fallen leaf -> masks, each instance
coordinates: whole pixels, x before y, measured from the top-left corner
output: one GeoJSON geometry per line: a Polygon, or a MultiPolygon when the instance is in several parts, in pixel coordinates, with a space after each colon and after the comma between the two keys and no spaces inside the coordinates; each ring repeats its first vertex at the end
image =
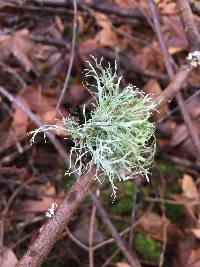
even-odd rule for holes
{"type": "Polygon", "coordinates": [[[159,1],[161,0],[154,0],[161,13],[163,12],[163,13],[168,15],[172,14],[171,15],[176,13],[177,11],[177,7],[176,3],[172,2],[174,1],[165,0],[159,1]]]}
{"type": "Polygon", "coordinates": [[[126,0],[116,0],[114,1],[116,5],[120,8],[130,9],[131,8],[135,8],[136,7],[134,1],[126,0]]]}
{"type": "Polygon", "coordinates": [[[98,53],[98,48],[100,48],[101,47],[97,40],[91,39],[85,39],[87,40],[82,41],[79,46],[78,48],[78,52],[80,57],[82,61],[87,61],[91,59],[90,55],[92,55],[96,57],[99,56],[98,53]]]}
{"type": "MultiPolygon", "coordinates": [[[[28,122],[28,118],[27,114],[22,111],[21,110],[17,108],[15,112],[13,117],[13,121],[12,125],[15,131],[16,137],[22,137],[26,136],[27,132],[28,122]]],[[[17,100],[23,105],[27,108],[29,109],[30,107],[26,100],[26,99],[22,98],[24,97],[19,96],[18,98],[17,96],[17,100]]]]}
{"type": "MultiPolygon", "coordinates": [[[[88,237],[90,228],[89,226],[89,222],[81,220],[80,224],[73,233],[73,234],[77,239],[83,243],[83,244],[88,245],[88,237]]],[[[102,232],[95,227],[94,229],[93,236],[93,245],[99,244],[101,242],[105,240],[105,237],[102,232]]]]}
{"type": "Polygon", "coordinates": [[[142,69],[146,69],[158,71],[159,70],[160,72],[164,71],[164,67],[162,55],[161,56],[159,45],[157,41],[153,41],[148,45],[143,48],[139,49],[137,53],[132,55],[131,56],[130,58],[134,65],[138,66],[138,68],[142,69]]]}
{"type": "Polygon", "coordinates": [[[199,267],[200,265],[200,248],[199,248],[192,250],[192,251],[189,257],[187,263],[186,261],[186,266],[189,267],[199,267]]]}
{"type": "Polygon", "coordinates": [[[2,247],[0,251],[0,266],[3,267],[15,267],[18,261],[14,253],[10,248],[6,247],[2,247]]]}
{"type": "Polygon", "coordinates": [[[23,65],[24,69],[28,72],[32,70],[33,69],[33,65],[29,58],[29,54],[30,54],[34,47],[34,43],[28,38],[28,30],[25,29],[17,31],[10,35],[4,35],[0,37],[0,56],[1,60],[7,60],[7,58],[11,55],[12,55],[23,65]]]}
{"type": "Polygon", "coordinates": [[[98,26],[102,27],[102,31],[101,29],[97,34],[95,38],[100,44],[105,46],[109,46],[113,48],[113,46],[115,46],[119,43],[117,37],[116,33],[114,32],[112,28],[112,24],[109,18],[105,14],[101,13],[95,12],[95,18],[98,25],[98,26]]]}
{"type": "Polygon", "coordinates": [[[31,217],[36,216],[32,213],[40,212],[44,212],[48,210],[51,206],[54,203],[58,204],[62,201],[61,200],[60,198],[56,196],[56,192],[54,187],[52,184],[48,183],[44,185],[38,185],[32,186],[32,192],[35,192],[35,196],[36,194],[38,198],[38,200],[29,200],[25,201],[22,210],[23,213],[26,213],[25,217],[27,218],[25,219],[33,218],[31,217]]]}
{"type": "Polygon", "coordinates": [[[177,146],[179,145],[187,139],[189,135],[187,129],[186,125],[185,124],[181,124],[177,126],[175,130],[174,135],[172,137],[170,144],[172,147],[177,146]]]}
{"type": "Polygon", "coordinates": [[[188,41],[180,19],[180,16],[165,16],[163,17],[164,23],[163,22],[164,28],[164,30],[166,37],[167,35],[166,42],[168,48],[168,52],[172,55],[173,55],[178,52],[182,51],[188,48],[188,41]]]}
{"type": "Polygon", "coordinates": [[[43,94],[42,95],[42,91],[41,86],[29,86],[21,93],[20,97],[24,99],[28,104],[30,109],[38,114],[41,119],[44,123],[45,124],[50,124],[54,123],[54,117],[53,115],[55,111],[56,101],[56,99],[52,97],[47,96],[43,94]]]}
{"type": "Polygon", "coordinates": [[[71,106],[75,106],[83,104],[91,95],[89,92],[83,85],[79,84],[75,84],[71,86],[70,89],[66,95],[66,96],[65,100],[67,104],[71,106]]]}
{"type": "Polygon", "coordinates": [[[184,176],[183,174],[182,185],[183,195],[187,198],[191,200],[198,200],[199,198],[199,196],[197,188],[194,182],[192,177],[186,174],[184,176]]]}
{"type": "MultiPolygon", "coordinates": [[[[159,83],[154,79],[150,79],[145,85],[143,89],[145,93],[150,94],[152,94],[152,98],[153,98],[161,94],[162,92],[162,90],[159,83]]],[[[165,105],[159,109],[159,113],[155,113],[153,116],[154,121],[156,121],[163,117],[169,110],[168,105],[167,103],[166,105],[165,105]]]]}
{"type": "Polygon", "coordinates": [[[124,262],[120,262],[116,264],[116,267],[132,267],[130,265],[124,262]]]}
{"type": "Polygon", "coordinates": [[[54,121],[55,117],[55,109],[54,109],[47,111],[43,116],[43,120],[45,123],[46,124],[50,124],[54,121]]]}
{"type": "Polygon", "coordinates": [[[191,229],[191,232],[194,234],[196,238],[200,239],[200,229],[191,229]]]}
{"type": "MultiPolygon", "coordinates": [[[[187,267],[194,267],[194,266],[188,265],[188,262],[191,257],[192,252],[196,245],[196,241],[194,236],[189,232],[187,233],[185,233],[183,238],[181,239],[177,245],[176,253],[176,257],[174,257],[173,262],[173,267],[178,267],[182,266],[187,267]]],[[[200,265],[195,266],[195,267],[199,266],[200,265]]]]}
{"type": "Polygon", "coordinates": [[[157,214],[153,212],[148,212],[139,222],[137,229],[143,233],[147,234],[153,238],[155,239],[163,242],[163,226],[166,225],[167,227],[167,243],[172,244],[176,243],[182,235],[181,231],[179,229],[176,225],[171,223],[169,219],[162,217],[157,214]]]}

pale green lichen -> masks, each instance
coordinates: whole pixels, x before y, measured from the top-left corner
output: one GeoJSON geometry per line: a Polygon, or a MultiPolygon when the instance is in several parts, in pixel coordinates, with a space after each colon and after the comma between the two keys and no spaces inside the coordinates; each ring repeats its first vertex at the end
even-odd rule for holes
{"type": "MultiPolygon", "coordinates": [[[[63,118],[63,126],[51,125],[46,125],[33,132],[32,142],[38,132],[44,132],[48,129],[60,130],[64,130],[69,133],[71,138],[76,145],[71,149],[70,158],[76,153],[75,167],[79,175],[83,173],[94,164],[97,170],[95,178],[100,181],[100,177],[103,173],[107,177],[112,187],[114,196],[115,196],[117,187],[115,185],[117,180],[124,181],[132,179],[135,174],[140,174],[144,176],[149,180],[149,170],[153,161],[155,153],[155,125],[149,119],[154,109],[155,111],[156,104],[149,95],[146,95],[134,86],[130,85],[121,90],[120,85],[121,78],[116,75],[116,63],[114,73],[109,63],[107,68],[103,68],[102,63],[102,58],[98,63],[97,59],[93,58],[95,62],[95,67],[89,62],[89,69],[85,70],[85,77],[95,79],[95,84],[85,84],[95,99],[94,109],[91,113],[91,118],[86,121],[85,108],[83,108],[83,114],[85,118],[85,122],[81,125],[71,117],[63,118]],[[83,157],[89,153],[91,160],[85,164],[83,161],[83,157]]],[[[71,173],[69,169],[66,173],[71,173]]]]}

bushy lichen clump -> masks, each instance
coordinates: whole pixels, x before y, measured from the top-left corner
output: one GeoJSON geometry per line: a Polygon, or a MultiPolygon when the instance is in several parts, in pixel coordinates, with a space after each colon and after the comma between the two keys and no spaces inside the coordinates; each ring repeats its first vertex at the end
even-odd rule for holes
{"type": "MultiPolygon", "coordinates": [[[[148,120],[152,112],[155,108],[156,104],[151,97],[138,90],[135,86],[129,85],[122,90],[120,88],[121,77],[118,77],[116,73],[116,63],[114,73],[109,64],[107,69],[102,67],[102,59],[99,63],[94,57],[96,68],[89,62],[89,69],[85,70],[85,77],[95,79],[95,85],[87,83],[86,85],[88,89],[95,98],[95,107],[91,114],[91,118],[86,121],[85,110],[83,107],[83,113],[85,118],[85,122],[82,124],[74,121],[73,117],[63,118],[63,127],[53,126],[45,126],[37,131],[44,131],[45,127],[49,129],[58,129],[67,131],[75,144],[71,151],[70,155],[77,154],[75,166],[80,176],[82,174],[95,163],[97,170],[95,178],[100,181],[100,175],[105,174],[108,178],[112,186],[114,197],[116,193],[115,181],[125,181],[128,179],[132,179],[135,174],[140,174],[145,176],[148,181],[149,169],[153,160],[155,152],[155,125],[148,120]],[[85,164],[82,159],[89,152],[91,160],[85,164]]],[[[33,140],[36,133],[34,131],[33,140]]]]}

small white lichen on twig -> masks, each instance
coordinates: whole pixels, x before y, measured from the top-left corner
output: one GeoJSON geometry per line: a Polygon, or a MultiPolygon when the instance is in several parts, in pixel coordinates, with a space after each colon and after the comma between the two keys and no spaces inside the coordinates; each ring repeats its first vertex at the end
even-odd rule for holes
{"type": "Polygon", "coordinates": [[[200,66],[200,51],[195,51],[190,53],[189,53],[187,57],[186,58],[191,66],[195,68],[199,66],[200,66]]]}
{"type": "MultiPolygon", "coordinates": [[[[101,182],[101,174],[107,177],[112,187],[114,198],[116,195],[116,182],[132,179],[134,175],[139,174],[144,175],[149,181],[149,170],[152,164],[154,158],[156,146],[155,141],[155,124],[149,121],[152,111],[156,109],[156,104],[150,96],[145,94],[134,86],[128,84],[124,89],[120,88],[120,82],[122,77],[118,77],[116,72],[117,68],[116,62],[114,72],[109,63],[107,68],[102,67],[102,59],[99,61],[93,57],[94,62],[94,66],[88,61],[89,68],[85,70],[85,74],[86,78],[93,80],[92,84],[86,83],[87,88],[93,96],[95,100],[95,107],[91,114],[91,118],[87,121],[85,113],[85,108],[83,108],[83,114],[86,121],[82,124],[74,121],[73,117],[63,118],[62,126],[50,125],[44,126],[32,132],[32,143],[36,134],[40,132],[44,132],[48,130],[66,130],[75,144],[70,153],[70,158],[72,163],[72,156],[76,155],[75,166],[79,175],[85,173],[92,165],[96,165],[96,174],[94,178],[101,182]],[[85,163],[83,159],[85,155],[89,155],[90,161],[85,163]]],[[[67,174],[73,173],[68,169],[67,174]]]]}
{"type": "Polygon", "coordinates": [[[56,208],[58,207],[57,203],[52,203],[51,207],[50,207],[46,213],[46,217],[52,218],[53,216],[54,218],[56,208]]]}

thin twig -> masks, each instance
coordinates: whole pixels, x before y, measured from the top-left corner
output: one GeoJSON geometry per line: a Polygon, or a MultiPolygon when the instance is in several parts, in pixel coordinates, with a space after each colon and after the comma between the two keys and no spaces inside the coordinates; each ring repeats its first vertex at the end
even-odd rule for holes
{"type": "Polygon", "coordinates": [[[93,242],[94,229],[95,221],[96,211],[96,207],[93,203],[92,208],[91,216],[90,220],[89,233],[88,241],[89,247],[89,267],[94,267],[94,259],[93,242]]]}
{"type": "Polygon", "coordinates": [[[59,40],[51,38],[44,36],[46,37],[40,36],[36,36],[32,34],[31,35],[30,33],[29,38],[35,42],[40,43],[46,44],[49,45],[58,47],[68,49],[70,49],[70,45],[67,43],[65,42],[67,41],[59,40]]]}
{"type": "MultiPolygon", "coordinates": [[[[162,251],[160,256],[159,267],[163,267],[164,262],[164,258],[167,245],[167,237],[168,221],[166,219],[166,210],[164,202],[161,202],[160,205],[161,205],[162,217],[164,222],[163,227],[163,238],[162,251]]],[[[161,175],[162,187],[160,191],[160,198],[162,198],[163,199],[164,197],[166,185],[164,178],[161,173],[161,175]]]]}
{"type": "Polygon", "coordinates": [[[196,2],[198,1],[192,0],[189,1],[190,5],[191,8],[194,13],[195,14],[199,16],[200,16],[200,4],[198,3],[196,2]]]}
{"type": "Polygon", "coordinates": [[[105,267],[109,265],[111,261],[115,258],[120,251],[118,248],[117,250],[113,252],[113,253],[106,261],[102,266],[103,267],[105,267]]]}
{"type": "Polygon", "coordinates": [[[132,249],[133,243],[134,231],[134,227],[135,229],[134,225],[136,214],[136,205],[138,193],[138,189],[136,185],[135,185],[133,193],[132,209],[131,218],[130,232],[129,241],[129,250],[131,253],[132,249]]]}
{"type": "Polygon", "coordinates": [[[84,244],[77,239],[70,231],[68,227],[66,225],[65,230],[67,234],[74,243],[75,243],[80,247],[88,252],[89,252],[89,248],[84,244]]]}
{"type": "MultiPolygon", "coordinates": [[[[93,183],[93,178],[94,168],[92,168],[90,172],[86,175],[81,176],[79,180],[76,183],[70,190],[63,202],[61,202],[66,204],[64,205],[60,204],[59,208],[63,208],[64,212],[61,214],[61,210],[57,217],[57,226],[62,225],[65,218],[66,220],[66,224],[68,220],[69,221],[76,209],[83,199],[87,194],[93,183]],[[70,206],[68,202],[68,198],[70,198],[70,194],[75,195],[73,193],[77,191],[77,187],[80,191],[79,196],[74,200],[70,206]]],[[[55,225],[51,225],[50,220],[49,224],[45,224],[45,232],[41,231],[38,237],[35,241],[29,248],[23,258],[18,263],[17,267],[23,267],[23,263],[32,264],[31,267],[36,267],[40,265],[56,241],[56,236],[51,234],[53,230],[58,231],[55,225]],[[34,258],[29,256],[30,251],[36,248],[37,253],[34,258]],[[43,240],[43,246],[39,247],[40,245],[41,240],[43,240]],[[41,237],[45,236],[44,239],[41,237]]],[[[37,115],[35,115],[22,104],[2,87],[0,85],[0,93],[10,100],[12,102],[19,108],[28,115],[29,118],[39,127],[43,125],[41,121],[37,115]]],[[[70,165],[69,158],[59,141],[54,138],[56,137],[47,132],[46,134],[47,136],[56,148],[61,155],[69,167],[70,165]]],[[[78,174],[75,169],[72,163],[71,165],[71,169],[74,170],[74,176],[78,179],[78,174]]],[[[122,242],[120,237],[117,232],[118,239],[122,242]]],[[[112,233],[111,229],[108,230],[112,233]]],[[[126,257],[126,253],[124,256],[126,257]]]]}
{"type": "MultiPolygon", "coordinates": [[[[87,8],[93,9],[93,10],[107,14],[111,14],[116,15],[120,17],[125,17],[137,19],[142,21],[143,19],[144,21],[144,17],[141,11],[137,10],[135,10],[123,9],[116,6],[107,5],[92,3],[93,2],[86,4],[82,2],[84,1],[81,1],[77,3],[78,9],[87,10],[89,9],[87,8]]],[[[39,5],[43,6],[44,5],[58,7],[65,7],[69,6],[70,3],[66,3],[66,0],[60,1],[59,2],[55,0],[54,1],[50,0],[32,0],[33,5],[35,3],[41,4],[39,5]]]]}
{"type": "Polygon", "coordinates": [[[145,200],[146,201],[150,202],[161,203],[161,202],[169,204],[178,205],[185,206],[183,205],[192,206],[190,207],[194,206],[199,205],[199,201],[195,201],[189,202],[182,200],[184,201],[178,201],[167,199],[156,198],[146,197],[145,200]]]}
{"type": "Polygon", "coordinates": [[[36,178],[33,178],[25,182],[16,189],[11,196],[8,201],[6,206],[3,211],[1,215],[3,219],[1,220],[0,221],[0,249],[3,245],[3,243],[4,229],[3,231],[4,227],[4,219],[13,201],[22,189],[28,185],[29,184],[36,180],[36,178]]]}
{"type": "Polygon", "coordinates": [[[13,75],[17,81],[21,84],[22,88],[22,89],[26,88],[27,85],[26,84],[22,77],[18,74],[16,70],[12,68],[8,65],[4,63],[4,62],[0,60],[0,65],[3,70],[13,75]]]}
{"type": "Polygon", "coordinates": [[[99,202],[95,201],[97,200],[96,195],[91,192],[89,194],[91,198],[95,204],[97,208],[98,213],[100,214],[103,221],[106,226],[109,227],[109,228],[112,234],[118,247],[123,254],[126,255],[126,259],[128,259],[129,265],[130,263],[132,267],[142,267],[137,259],[133,259],[132,255],[129,252],[126,248],[124,244],[120,238],[118,233],[112,224],[112,223],[99,202]]]}
{"type": "Polygon", "coordinates": [[[58,239],[59,235],[64,229],[66,225],[71,218],[74,212],[80,204],[85,196],[86,196],[93,183],[93,177],[96,171],[94,167],[90,171],[90,172],[82,176],[71,188],[68,192],[66,197],[59,206],[53,218],[51,218],[45,223],[35,241],[33,242],[19,262],[18,261],[17,267],[22,267],[27,266],[36,267],[40,266],[43,261],[46,257],[56,241],[58,239]]]}
{"type": "MultiPolygon", "coordinates": [[[[58,233],[64,228],[66,224],[71,218],[73,214],[91,187],[93,183],[92,177],[96,171],[94,167],[87,175],[83,175],[69,191],[65,199],[59,207],[55,215],[55,218],[49,220],[43,227],[39,235],[33,243],[28,249],[26,253],[18,263],[17,267],[31,266],[32,267],[38,267],[45,258],[51,249],[54,243],[56,242],[58,233]]],[[[5,97],[15,104],[21,110],[26,113],[31,120],[36,123],[37,126],[42,126],[43,124],[39,117],[35,115],[22,104],[2,87],[0,85],[0,93],[5,97]]],[[[168,100],[174,93],[174,91],[179,90],[181,89],[181,85],[187,78],[192,69],[191,67],[185,65],[181,70],[176,76],[176,80],[179,81],[178,89],[175,84],[168,86],[169,91],[167,91],[168,100]]],[[[69,158],[66,153],[61,144],[57,141],[53,135],[46,133],[48,137],[54,145],[64,159],[67,164],[69,164],[69,158]]],[[[132,256],[127,255],[126,248],[124,251],[124,246],[115,228],[114,229],[115,236],[118,240],[117,244],[122,243],[123,252],[128,262],[133,261],[132,256]]],[[[108,224],[110,231],[113,230],[113,225],[108,224]]],[[[76,173],[73,174],[77,177],[76,173]]],[[[165,94],[165,90],[163,93],[165,94]]],[[[159,104],[160,106],[163,104],[159,104]]]]}
{"type": "Polygon", "coordinates": [[[188,39],[191,49],[192,50],[200,50],[200,35],[196,23],[195,25],[194,17],[191,10],[188,0],[176,0],[177,4],[178,4],[181,11],[181,16],[184,26],[188,39]]]}
{"type": "MultiPolygon", "coordinates": [[[[179,110],[179,106],[176,107],[168,112],[168,113],[164,115],[164,117],[160,119],[160,120],[156,122],[156,126],[157,126],[163,122],[170,117],[179,110]]],[[[184,101],[186,102],[184,103],[190,103],[190,101],[191,101],[195,98],[200,94],[200,89],[199,89],[184,101]]]]}
{"type": "Polygon", "coordinates": [[[75,54],[76,37],[77,25],[77,4],[76,0],[73,0],[74,13],[73,24],[73,33],[71,47],[71,52],[69,64],[67,74],[65,80],[64,85],[58,100],[55,111],[55,117],[57,116],[59,109],[63,99],[65,93],[68,86],[69,80],[71,73],[74,60],[75,54]]]}
{"type": "Polygon", "coordinates": [[[183,84],[187,79],[189,75],[192,71],[193,70],[191,66],[189,65],[182,65],[179,70],[170,83],[160,95],[155,98],[155,102],[156,100],[158,103],[157,107],[158,109],[163,106],[167,103],[175,96],[177,92],[181,90],[183,84]]]}
{"type": "MultiPolygon", "coordinates": [[[[148,0],[149,7],[151,11],[155,27],[156,34],[158,38],[161,48],[162,53],[164,58],[164,62],[167,70],[167,73],[172,81],[176,80],[174,78],[175,74],[173,69],[172,66],[169,54],[166,46],[166,42],[164,41],[164,37],[163,35],[158,17],[157,11],[154,3],[153,0],[148,0]]],[[[185,107],[184,102],[184,101],[180,92],[176,92],[176,99],[177,99],[180,110],[186,125],[192,141],[194,148],[198,155],[200,155],[200,141],[195,127],[185,107]]],[[[189,68],[188,71],[189,73],[189,68]]],[[[182,82],[181,85],[182,87],[182,82]]]]}

